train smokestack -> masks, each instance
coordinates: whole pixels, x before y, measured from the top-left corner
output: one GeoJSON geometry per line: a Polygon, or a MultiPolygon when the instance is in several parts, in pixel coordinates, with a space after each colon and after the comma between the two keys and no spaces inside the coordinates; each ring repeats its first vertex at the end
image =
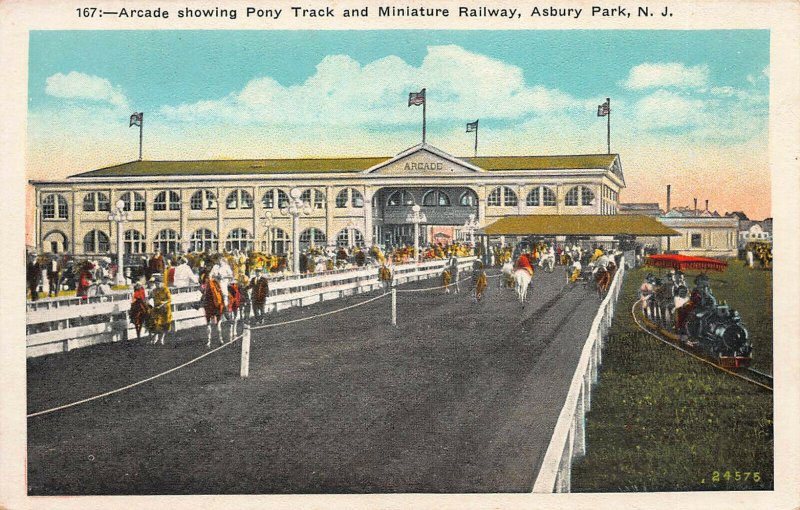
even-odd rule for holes
{"type": "Polygon", "coordinates": [[[666,206],[666,212],[669,212],[671,208],[671,185],[667,185],[666,206]]]}
{"type": "Polygon", "coordinates": [[[709,201],[707,198],[705,201],[705,210],[708,211],[709,211],[709,201]]]}
{"type": "Polygon", "coordinates": [[[694,212],[696,216],[698,212],[697,206],[698,200],[697,198],[694,198],[694,212]]]}

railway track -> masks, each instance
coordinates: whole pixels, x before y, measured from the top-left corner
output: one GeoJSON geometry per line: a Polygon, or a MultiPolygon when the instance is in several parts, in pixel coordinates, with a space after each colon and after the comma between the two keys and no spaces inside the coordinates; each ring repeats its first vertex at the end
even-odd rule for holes
{"type": "Polygon", "coordinates": [[[678,350],[696,359],[730,375],[744,381],[769,391],[773,391],[773,379],[771,375],[765,373],[749,367],[739,370],[732,370],[722,367],[706,358],[695,353],[675,343],[675,341],[666,337],[660,332],[649,327],[637,316],[636,309],[640,301],[636,301],[630,310],[634,321],[641,330],[665,344],[678,350]]]}

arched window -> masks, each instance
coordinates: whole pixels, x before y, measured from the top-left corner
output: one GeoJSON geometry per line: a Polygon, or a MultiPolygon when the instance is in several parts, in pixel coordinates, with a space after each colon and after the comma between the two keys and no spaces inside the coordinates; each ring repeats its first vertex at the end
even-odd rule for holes
{"type": "Polygon", "coordinates": [[[364,204],[363,196],[359,191],[354,188],[347,188],[340,191],[337,195],[335,203],[337,208],[344,208],[348,207],[348,195],[350,199],[349,202],[352,208],[362,208],[364,204]]]}
{"type": "Polygon", "coordinates": [[[579,187],[575,186],[569,190],[565,196],[565,206],[578,206],[579,187]]]}
{"type": "Polygon", "coordinates": [[[265,192],[262,198],[262,204],[264,208],[271,209],[276,207],[280,209],[284,207],[288,204],[289,200],[287,193],[280,189],[270,189],[265,192]]]}
{"type": "Polygon", "coordinates": [[[190,197],[190,208],[193,210],[212,210],[217,208],[217,200],[215,194],[209,190],[198,190],[190,197]]]}
{"type": "Polygon", "coordinates": [[[529,192],[526,198],[526,206],[556,206],[556,199],[554,191],[550,188],[545,186],[535,188],[529,192]]]}
{"type": "Polygon", "coordinates": [[[510,187],[502,186],[494,189],[487,198],[487,205],[492,206],[500,206],[501,204],[505,206],[516,206],[518,203],[517,195],[510,187]]]}
{"type": "Polygon", "coordinates": [[[303,231],[299,237],[299,241],[301,245],[301,249],[305,249],[310,245],[318,245],[326,243],[326,238],[325,233],[318,229],[312,227],[303,231]]]}
{"type": "Polygon", "coordinates": [[[164,229],[159,232],[154,239],[153,245],[154,250],[158,250],[165,254],[175,253],[179,251],[180,243],[179,245],[180,237],[177,232],[171,229],[164,229]]]}
{"type": "Polygon", "coordinates": [[[546,187],[542,187],[542,206],[556,206],[556,195],[552,188],[546,187]]]}
{"type": "Polygon", "coordinates": [[[450,206],[450,200],[449,195],[445,192],[439,189],[434,189],[424,193],[422,201],[424,206],[450,206]]]}
{"type": "Polygon", "coordinates": [[[204,250],[215,251],[218,249],[218,240],[215,233],[207,229],[203,228],[204,229],[199,229],[192,233],[190,237],[189,249],[192,251],[206,251],[204,250]]]}
{"type": "Polygon", "coordinates": [[[460,195],[459,202],[460,206],[466,206],[473,207],[478,205],[478,198],[476,193],[471,190],[467,190],[460,195]]]}
{"type": "Polygon", "coordinates": [[[300,200],[311,205],[315,209],[324,209],[325,203],[325,194],[315,189],[305,189],[300,196],[300,200]]]}
{"type": "Polygon", "coordinates": [[[43,219],[55,219],[64,220],[68,219],[68,204],[66,199],[60,194],[50,194],[45,196],[42,202],[42,215],[43,219]]]}
{"type": "Polygon", "coordinates": [[[236,228],[228,234],[225,244],[225,250],[230,251],[237,250],[247,252],[252,251],[253,243],[253,239],[247,230],[242,228],[236,228]]]}
{"type": "Polygon", "coordinates": [[[110,202],[109,197],[106,193],[100,192],[88,192],[83,199],[83,212],[106,211],[106,212],[110,211],[110,202]]]}
{"type": "Polygon", "coordinates": [[[174,191],[161,191],[156,196],[154,200],[153,207],[154,211],[164,211],[168,209],[171,211],[176,211],[181,209],[180,195],[174,191]]]}
{"type": "Polygon", "coordinates": [[[411,193],[406,190],[400,190],[393,193],[389,198],[387,202],[387,206],[411,206],[415,204],[414,198],[411,193]]]}
{"type": "Polygon", "coordinates": [[[275,227],[272,227],[268,233],[265,232],[265,237],[268,236],[271,247],[267,246],[268,241],[266,240],[262,241],[262,251],[277,255],[285,255],[288,251],[290,241],[289,237],[283,229],[275,227]]]}
{"type": "Polygon", "coordinates": [[[584,186],[581,190],[581,204],[584,206],[591,206],[593,201],[595,197],[593,193],[590,188],[584,186]]]}
{"type": "Polygon", "coordinates": [[[47,233],[43,238],[42,246],[44,250],[54,253],[69,252],[69,245],[67,237],[64,233],[57,230],[47,233]]]}
{"type": "Polygon", "coordinates": [[[138,254],[146,252],[146,243],[143,234],[138,231],[133,229],[129,229],[124,232],[124,254],[138,254]]]}
{"type": "Polygon", "coordinates": [[[241,189],[230,192],[226,200],[226,209],[251,209],[253,205],[252,195],[245,190],[241,189]]]}
{"type": "Polygon", "coordinates": [[[85,235],[83,241],[84,253],[93,254],[108,253],[110,248],[109,239],[108,235],[101,231],[97,230],[92,230],[85,235]]]}
{"type": "Polygon", "coordinates": [[[124,204],[124,211],[130,212],[131,211],[145,211],[145,200],[143,195],[137,192],[124,192],[120,197],[124,204]]]}
{"type": "Polygon", "coordinates": [[[340,231],[337,235],[337,246],[342,247],[358,246],[363,248],[364,244],[364,237],[360,230],[353,228],[349,229],[345,228],[340,231]]]}
{"type": "Polygon", "coordinates": [[[538,187],[530,191],[526,197],[526,206],[540,206],[540,188],[538,187]]]}

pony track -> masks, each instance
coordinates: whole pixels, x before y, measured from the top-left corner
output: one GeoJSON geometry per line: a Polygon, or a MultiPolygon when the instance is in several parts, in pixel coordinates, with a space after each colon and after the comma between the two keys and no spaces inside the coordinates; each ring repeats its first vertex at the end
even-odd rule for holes
{"type": "Polygon", "coordinates": [[[661,335],[650,330],[639,320],[635,312],[637,304],[641,302],[636,300],[631,309],[631,314],[638,327],[644,332],[663,343],[680,351],[700,361],[732,376],[740,379],[744,381],[770,391],[773,391],[772,382],[772,376],[751,368],[745,369],[750,373],[755,375],[761,379],[768,381],[764,383],[736,372],[722,367],[666,339],[661,335]]]}

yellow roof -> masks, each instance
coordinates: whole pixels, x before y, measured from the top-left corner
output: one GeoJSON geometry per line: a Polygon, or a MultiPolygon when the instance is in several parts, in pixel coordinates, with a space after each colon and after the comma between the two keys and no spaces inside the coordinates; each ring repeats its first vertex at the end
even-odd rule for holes
{"type": "MultiPolygon", "coordinates": [[[[71,177],[128,177],[151,176],[240,175],[261,174],[361,172],[390,160],[388,157],[346,157],[344,158],[313,158],[244,160],[134,161],[76,174],[71,177]]],[[[502,156],[467,158],[457,158],[488,171],[566,169],[609,169],[616,158],[616,154],[604,155],[543,156],[502,156]]]]}
{"type": "Polygon", "coordinates": [[[665,226],[652,217],[637,215],[527,215],[505,217],[481,229],[481,233],[489,235],[540,235],[553,236],[557,235],[576,236],[606,236],[623,235],[646,236],[674,236],[681,235],[676,231],[665,226]]]}

